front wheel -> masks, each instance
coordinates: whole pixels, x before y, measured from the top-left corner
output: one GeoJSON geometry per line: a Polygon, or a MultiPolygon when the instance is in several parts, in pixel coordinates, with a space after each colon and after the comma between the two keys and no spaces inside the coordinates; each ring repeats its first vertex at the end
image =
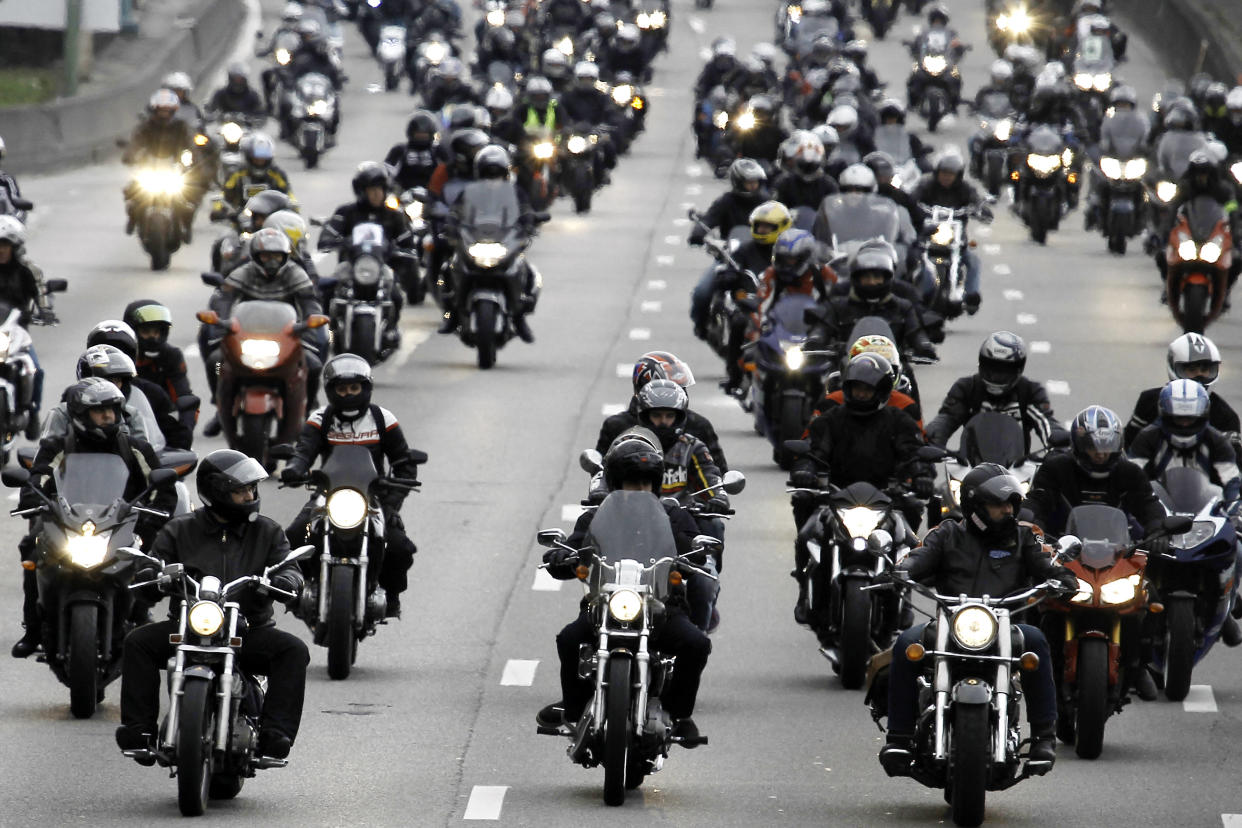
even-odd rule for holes
{"type": "Polygon", "coordinates": [[[369,365],[375,365],[379,360],[375,342],[376,336],[376,317],[364,314],[354,315],[350,335],[350,352],[366,360],[369,365]]]}
{"type": "Polygon", "coordinates": [[[240,426],[238,434],[238,450],[257,460],[266,467],[269,465],[270,427],[273,416],[270,412],[264,414],[243,414],[240,419],[240,426]]]}
{"type": "Polygon", "coordinates": [[[69,616],[69,627],[67,668],[70,690],[70,706],[73,717],[81,719],[90,718],[95,711],[98,697],[98,606],[90,603],[79,603],[72,607],[69,616]]]}
{"type": "Polygon", "coordinates": [[[1109,653],[1108,642],[1102,639],[1083,639],[1078,645],[1076,708],[1077,710],[1075,751],[1080,758],[1095,759],[1101,754],[1106,720],[1108,715],[1108,679],[1109,653]]]}
{"type": "Polygon", "coordinates": [[[591,208],[594,184],[590,170],[586,166],[586,162],[582,162],[575,171],[573,179],[573,199],[575,207],[575,212],[580,214],[589,212],[591,208]]]}
{"type": "Polygon", "coordinates": [[[604,765],[605,769],[604,800],[608,806],[619,806],[624,803],[629,739],[631,703],[631,661],[628,657],[615,654],[609,658],[607,696],[604,726],[604,765]]]}
{"type": "Polygon", "coordinates": [[[497,306],[490,302],[482,302],[474,308],[474,321],[475,343],[478,367],[483,370],[492,368],[496,360],[497,347],[496,336],[496,318],[497,306]]]}
{"type": "Polygon", "coordinates": [[[862,687],[866,676],[867,662],[871,655],[871,594],[863,591],[863,581],[853,578],[843,579],[842,590],[842,619],[839,640],[841,683],[846,689],[857,689],[862,687]]]}
{"type": "Polygon", "coordinates": [[[979,826],[984,818],[991,748],[990,708],[984,704],[956,705],[953,714],[953,728],[951,736],[951,764],[947,797],[951,806],[954,823],[960,826],[979,826]]]}
{"type": "Polygon", "coordinates": [[[171,257],[171,235],[174,227],[160,214],[147,219],[144,231],[145,246],[150,258],[151,267],[152,271],[161,271],[169,268],[171,257]]]}
{"type": "Polygon", "coordinates": [[[348,566],[337,566],[331,569],[327,615],[328,674],[332,680],[343,680],[349,677],[354,657],[357,640],[354,629],[355,581],[355,569],[348,566]]]}
{"type": "Polygon", "coordinates": [[[1191,284],[1185,286],[1181,296],[1183,328],[1186,333],[1204,333],[1210,301],[1208,287],[1203,284],[1191,284]]]}
{"type": "Polygon", "coordinates": [[[216,800],[227,800],[235,798],[240,792],[244,785],[244,777],[233,774],[217,774],[211,777],[209,789],[209,798],[216,800]]]}
{"type": "Polygon", "coordinates": [[[1026,211],[1028,216],[1028,223],[1030,236],[1032,240],[1039,244],[1046,244],[1048,228],[1044,220],[1042,208],[1037,204],[1033,202],[1028,202],[1026,211]]]}
{"type": "Polygon", "coordinates": [[[1183,701],[1189,692],[1194,662],[1195,634],[1194,601],[1188,598],[1175,598],[1166,603],[1165,664],[1165,696],[1171,701],[1183,701]]]}
{"type": "Polygon", "coordinates": [[[803,408],[801,398],[790,396],[783,398],[780,408],[776,445],[779,464],[782,469],[788,469],[792,465],[793,457],[783,446],[785,440],[797,440],[801,438],[805,427],[803,420],[803,408]]]}
{"type": "Polygon", "coordinates": [[[208,798],[211,778],[212,736],[214,730],[215,708],[211,681],[199,678],[187,678],[184,684],[178,722],[177,749],[178,805],[183,816],[198,816],[204,813],[208,798]]]}

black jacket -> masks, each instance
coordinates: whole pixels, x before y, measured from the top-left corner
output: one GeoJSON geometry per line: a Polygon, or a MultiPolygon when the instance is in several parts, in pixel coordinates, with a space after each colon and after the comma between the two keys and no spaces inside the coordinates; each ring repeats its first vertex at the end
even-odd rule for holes
{"type": "Polygon", "coordinates": [[[402,211],[382,205],[378,208],[371,207],[369,202],[356,200],[338,208],[325,224],[318,242],[318,250],[338,249],[340,261],[345,261],[348,255],[348,248],[353,228],[360,223],[376,223],[382,226],[386,240],[391,249],[410,249],[413,243],[413,234],[406,216],[402,211]]]}
{"type": "Polygon", "coordinates": [[[890,326],[898,349],[903,352],[912,351],[926,353],[933,352],[932,345],[922,324],[916,307],[911,301],[891,294],[885,299],[876,303],[865,302],[856,298],[851,293],[845,296],[832,296],[826,304],[820,306],[820,320],[812,329],[810,339],[827,344],[844,343],[859,320],[867,316],[876,316],[884,319],[890,326]]]}
{"type": "MultiPolygon", "coordinates": [[[[1128,447],[1141,430],[1155,421],[1159,417],[1158,404],[1159,397],[1164,385],[1142,391],[1136,402],[1132,415],[1125,427],[1124,434],[1125,443],[1128,447]]],[[[1237,413],[1225,400],[1214,392],[1210,392],[1209,425],[1223,433],[1236,444],[1242,427],[1237,413]]]]}
{"type": "Polygon", "coordinates": [[[1034,432],[1045,446],[1056,421],[1046,392],[1042,385],[1025,377],[1020,377],[1017,385],[1001,399],[987,394],[983,383],[978,374],[960,378],[952,385],[937,415],[926,428],[928,442],[944,446],[956,431],[980,411],[993,411],[1008,414],[1018,420],[1023,427],[1027,451],[1031,451],[1031,436],[1034,432]]]}
{"type": "Polygon", "coordinates": [[[703,215],[701,224],[696,224],[692,230],[689,237],[691,244],[701,243],[709,229],[716,229],[722,238],[726,238],[734,227],[748,225],[750,213],[768,198],[761,188],[760,192],[740,195],[731,191],[721,195],[711,204],[703,215]]]}
{"type": "Polygon", "coordinates": [[[190,128],[185,121],[175,118],[162,122],[147,117],[133,132],[123,155],[124,163],[132,163],[146,156],[156,159],[176,159],[182,151],[193,146],[193,136],[190,128]]]}
{"type": "Polygon", "coordinates": [[[438,163],[435,144],[425,149],[412,148],[408,143],[401,143],[393,146],[385,157],[384,162],[391,172],[401,191],[416,187],[428,187],[432,176],[438,163]]]}
{"type": "Polygon", "coordinates": [[[207,107],[208,112],[218,115],[223,115],[229,113],[237,113],[254,116],[266,115],[262,97],[248,83],[240,89],[236,89],[232,86],[227,84],[216,91],[209,100],[207,107]]]}
{"type": "Polygon", "coordinates": [[[1223,433],[1209,426],[1200,437],[1196,445],[1188,449],[1180,449],[1171,444],[1158,423],[1153,423],[1142,430],[1129,445],[1128,454],[1134,462],[1141,464],[1146,475],[1151,479],[1156,480],[1170,467],[1189,467],[1205,473],[1213,484],[1224,488],[1224,498],[1227,503],[1236,498],[1238,493],[1240,472],[1238,458],[1233,447],[1223,433]]]}
{"type": "Polygon", "coordinates": [[[824,198],[839,191],[838,183],[826,174],[811,180],[807,180],[791,172],[781,172],[775,179],[774,199],[782,203],[792,212],[798,207],[807,207],[816,212],[824,198]]]}
{"type": "Polygon", "coordinates": [[[913,550],[897,567],[915,581],[931,584],[936,591],[942,594],[1002,597],[1048,579],[1058,579],[1068,586],[1076,586],[1076,580],[1069,570],[1054,562],[1050,551],[1041,544],[1027,527],[1019,526],[1017,540],[999,550],[985,545],[977,535],[967,530],[964,521],[944,521],[924,537],[923,545],[913,550]]]}
{"type": "Polygon", "coordinates": [[[193,439],[192,428],[185,424],[168,394],[160,385],[139,377],[133,380],[133,384],[147,399],[155,416],[156,422],[165,439],[166,447],[174,449],[190,449],[193,439]]]}
{"type": "Polygon", "coordinates": [[[1023,507],[1028,510],[1032,521],[1044,529],[1060,535],[1071,508],[1084,504],[1097,503],[1120,508],[1139,523],[1150,535],[1165,512],[1142,469],[1132,461],[1122,458],[1107,478],[1094,478],[1087,474],[1069,452],[1057,452],[1047,457],[1036,472],[1023,507]]]}
{"type": "MultiPolygon", "coordinates": [[[[188,379],[185,358],[181,349],[168,343],[164,343],[155,357],[150,357],[144,354],[141,349],[135,362],[139,378],[159,386],[174,403],[179,399],[193,393],[188,379]]],[[[180,412],[180,419],[187,429],[192,430],[197,418],[197,410],[180,412]]]]}
{"type": "MultiPolygon", "coordinates": [[[[247,575],[260,575],[265,568],[283,560],[291,550],[284,530],[270,518],[259,514],[253,522],[231,525],[220,523],[207,508],[174,518],[161,529],[152,546],[152,554],[167,563],[182,563],[188,573],[197,578],[207,575],[217,576],[224,584],[247,575]]],[[[265,591],[251,589],[242,593],[239,601],[243,615],[251,626],[266,626],[272,624],[272,596],[265,591]]],[[[295,561],[276,572],[296,577],[299,591],[304,580],[295,561]]],[[[171,601],[170,613],[176,603],[171,601]]]]}
{"type": "Polygon", "coordinates": [[[984,201],[984,194],[962,175],[952,186],[947,188],[940,186],[937,180],[937,174],[933,171],[922,175],[911,196],[915,202],[948,207],[955,209],[975,205],[984,201]]]}
{"type": "MultiPolygon", "coordinates": [[[[829,481],[840,488],[863,480],[883,490],[894,479],[931,475],[931,469],[917,458],[916,452],[924,444],[917,423],[903,411],[887,406],[870,415],[857,416],[843,405],[828,409],[813,419],[808,426],[808,436],[814,454],[828,464],[829,481]]],[[[822,466],[811,457],[803,456],[794,463],[794,471],[823,472],[822,466]]]]}
{"type": "MultiPolygon", "coordinates": [[[[689,409],[684,431],[704,443],[721,473],[728,471],[728,467],[713,426],[708,419],[695,411],[689,409]]],[[[630,428],[640,425],[637,415],[637,401],[632,397],[627,409],[607,417],[601,427],[595,450],[604,455],[618,435],[630,428]]]]}
{"type": "Polygon", "coordinates": [[[606,125],[611,109],[614,105],[608,95],[596,88],[586,89],[575,87],[565,92],[559,99],[566,115],[568,123],[585,123],[595,126],[606,125]]]}
{"type": "MultiPolygon", "coordinates": [[[[678,555],[685,555],[692,551],[694,538],[699,532],[698,525],[690,513],[670,498],[662,498],[661,503],[669,519],[678,555]]],[[[566,544],[575,549],[581,548],[586,542],[591,523],[596,513],[596,509],[588,509],[580,515],[575,524],[574,530],[566,540],[566,544]]],[[[556,566],[549,566],[548,571],[553,578],[560,580],[569,580],[576,577],[576,563],[556,566]]],[[[545,561],[549,555],[545,552],[545,561]]]]}

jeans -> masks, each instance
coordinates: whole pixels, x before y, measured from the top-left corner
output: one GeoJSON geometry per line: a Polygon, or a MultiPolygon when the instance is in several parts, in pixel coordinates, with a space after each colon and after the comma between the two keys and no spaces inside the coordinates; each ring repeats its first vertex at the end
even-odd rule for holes
{"type": "Polygon", "coordinates": [[[41,409],[45,374],[44,370],[42,369],[35,350],[33,346],[28,351],[30,357],[35,369],[32,385],[31,405],[32,409],[32,416],[36,416],[41,409]]]}
{"type": "Polygon", "coordinates": [[[716,289],[717,271],[717,266],[713,264],[707,268],[691,292],[691,303],[690,316],[696,328],[705,327],[713,295],[716,289]]]}
{"type": "MultiPolygon", "coordinates": [[[[917,716],[917,678],[923,665],[910,662],[906,656],[906,649],[911,643],[922,642],[927,623],[908,628],[899,635],[894,645],[889,677],[888,716],[888,733],[913,735],[917,716]]],[[[1023,689],[1026,696],[1028,719],[1032,726],[1052,724],[1056,718],[1056,689],[1048,642],[1044,635],[1038,628],[1025,624],[1013,624],[1014,628],[1021,631],[1024,638],[1023,650],[1035,653],[1039,659],[1039,666],[1033,675],[1027,673],[1023,680],[1023,689]]]]}
{"type": "MultiPolygon", "coordinates": [[[[720,582],[691,571],[687,579],[687,599],[689,606],[688,614],[692,622],[700,629],[706,631],[710,623],[712,614],[720,589],[720,582]]],[[[714,574],[718,573],[715,561],[710,554],[703,568],[714,574]]]]}

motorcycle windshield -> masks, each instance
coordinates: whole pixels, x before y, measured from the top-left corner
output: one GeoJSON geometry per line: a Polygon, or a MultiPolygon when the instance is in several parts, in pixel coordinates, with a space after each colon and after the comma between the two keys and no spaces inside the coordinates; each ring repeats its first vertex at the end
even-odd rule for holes
{"type": "Polygon", "coordinates": [[[1059,132],[1047,125],[1041,125],[1032,131],[1028,139],[1028,148],[1031,153],[1045,155],[1059,155],[1062,151],[1064,142],[1059,132]]]}
{"type": "Polygon", "coordinates": [[[850,332],[848,340],[850,344],[865,336],[883,336],[894,342],[897,341],[890,324],[884,318],[876,316],[864,316],[855,323],[850,332]]]}
{"type": "Polygon", "coordinates": [[[1007,93],[997,91],[993,91],[984,95],[979,102],[978,114],[985,119],[995,119],[1008,116],[1014,109],[1007,93]]]}
{"type": "MultiPolygon", "coordinates": [[[[55,489],[65,501],[72,505],[100,505],[109,506],[124,496],[130,472],[124,461],[118,455],[99,453],[75,453],[66,455],[60,466],[54,470],[55,489]]],[[[102,513],[103,509],[98,509],[96,513],[102,513]]]]}
{"type": "Polygon", "coordinates": [[[885,152],[890,156],[896,166],[900,166],[913,158],[911,150],[909,133],[903,124],[883,124],[874,129],[874,143],[877,151],[885,152]]]}
{"type": "Polygon", "coordinates": [[[870,483],[859,481],[836,491],[830,497],[831,504],[838,508],[847,508],[860,506],[881,509],[886,508],[892,503],[888,495],[870,483]]]}
{"type": "Polygon", "coordinates": [[[334,448],[320,470],[328,479],[328,489],[351,488],[366,493],[371,483],[379,476],[375,466],[371,452],[365,447],[358,445],[339,445],[334,448]]]}
{"type": "Polygon", "coordinates": [[[331,98],[331,84],[327,78],[319,73],[312,72],[304,75],[298,79],[296,87],[298,96],[305,101],[331,98]]]}
{"type": "Polygon", "coordinates": [[[935,54],[942,55],[947,53],[949,46],[949,40],[948,31],[938,28],[926,32],[921,43],[921,53],[923,56],[935,54]]]}
{"type": "Polygon", "coordinates": [[[1098,504],[1091,504],[1075,507],[1071,512],[1066,525],[1066,533],[1076,536],[1083,542],[1079,560],[1086,566],[1096,569],[1106,568],[1112,565],[1118,554],[1130,540],[1128,520],[1124,512],[1117,508],[1098,504]]]}
{"type": "Polygon", "coordinates": [[[883,238],[891,243],[896,241],[900,225],[899,209],[892,200],[875,194],[865,193],[848,193],[828,195],[822,206],[830,231],[839,245],[852,241],[862,241],[875,238],[883,238]]]}
{"type": "Polygon", "coordinates": [[[1022,427],[1014,417],[996,412],[980,412],[970,419],[964,428],[960,447],[972,466],[989,461],[1009,468],[1025,460],[1024,435],[1022,427]]]}
{"type": "Polygon", "coordinates": [[[1183,514],[1196,514],[1210,501],[1221,494],[1220,488],[1212,484],[1205,474],[1196,469],[1187,467],[1169,467],[1163,474],[1160,481],[1163,491],[1158,490],[1164,504],[1171,512],[1183,514]]]}
{"type": "Polygon", "coordinates": [[[1189,165],[1189,158],[1194,151],[1205,148],[1207,143],[1202,133],[1186,131],[1169,131],[1162,136],[1157,154],[1159,162],[1164,166],[1167,174],[1174,180],[1181,179],[1189,165]]]}
{"type": "Polygon", "coordinates": [[[462,225],[476,238],[498,240],[516,224],[522,213],[513,184],[506,181],[475,181],[466,185],[456,207],[462,217],[462,225]]]}
{"type": "Polygon", "coordinates": [[[589,529],[588,540],[595,548],[597,557],[611,563],[625,559],[637,560],[646,564],[653,560],[665,557],[676,557],[677,551],[668,516],[658,498],[650,492],[612,491],[605,499],[596,512],[589,529]]]}
{"type": "Polygon", "coordinates": [[[780,334],[782,339],[794,338],[805,339],[808,333],[808,327],[804,319],[804,310],[817,306],[815,300],[811,295],[786,293],[781,296],[768,312],[767,316],[780,334]]]}
{"type": "Polygon", "coordinates": [[[1217,226],[1225,217],[1224,209],[1218,202],[1209,196],[1203,195],[1196,197],[1185,206],[1185,212],[1192,236],[1198,241],[1204,241],[1208,239],[1217,226]]]}
{"type": "Polygon", "coordinates": [[[356,225],[351,232],[351,248],[355,256],[364,255],[372,255],[383,257],[386,246],[384,232],[382,226],[376,223],[367,222],[356,225]]]}
{"type": "Polygon", "coordinates": [[[298,321],[295,308],[287,302],[251,300],[236,305],[233,311],[233,318],[238,324],[242,334],[261,335],[275,335],[282,334],[288,326],[298,321]]]}

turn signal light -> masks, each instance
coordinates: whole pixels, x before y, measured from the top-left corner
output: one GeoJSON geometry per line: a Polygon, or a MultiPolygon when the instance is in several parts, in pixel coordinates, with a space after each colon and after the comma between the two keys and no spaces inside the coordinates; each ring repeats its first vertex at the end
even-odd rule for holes
{"type": "Polygon", "coordinates": [[[196,317],[200,322],[205,324],[214,325],[219,323],[219,315],[214,311],[208,310],[196,312],[196,317]]]}
{"type": "Polygon", "coordinates": [[[683,575],[678,571],[675,570],[669,573],[669,582],[673,587],[680,586],[683,582],[683,575]]]}
{"type": "Polygon", "coordinates": [[[1010,175],[1011,181],[1018,181],[1020,177],[1020,173],[1017,171],[1013,171],[1010,175]]]}
{"type": "Polygon", "coordinates": [[[229,645],[232,647],[238,648],[242,646],[242,639],[239,637],[234,637],[229,639],[229,645]]]}
{"type": "Polygon", "coordinates": [[[1077,182],[1078,177],[1076,173],[1070,172],[1067,177],[1068,183],[1073,184],[1077,182]]]}
{"type": "Polygon", "coordinates": [[[1028,672],[1033,672],[1038,668],[1040,661],[1038,655],[1029,651],[1023,653],[1019,659],[1019,663],[1022,670],[1028,672]]]}
{"type": "Polygon", "coordinates": [[[33,561],[22,561],[21,564],[22,568],[27,571],[34,571],[36,568],[36,563],[33,561]]]}
{"type": "Polygon", "coordinates": [[[169,634],[169,643],[174,645],[178,645],[182,643],[183,637],[181,634],[169,634]]]}
{"type": "Polygon", "coordinates": [[[915,662],[919,662],[925,657],[925,648],[919,643],[916,642],[909,645],[906,650],[906,655],[908,661],[915,662]]]}
{"type": "Polygon", "coordinates": [[[1153,602],[1147,606],[1150,612],[1158,614],[1163,612],[1165,608],[1163,604],[1159,602],[1153,602]]]}
{"type": "Polygon", "coordinates": [[[576,577],[580,580],[585,581],[589,575],[589,568],[585,565],[579,565],[575,571],[576,577]]]}

